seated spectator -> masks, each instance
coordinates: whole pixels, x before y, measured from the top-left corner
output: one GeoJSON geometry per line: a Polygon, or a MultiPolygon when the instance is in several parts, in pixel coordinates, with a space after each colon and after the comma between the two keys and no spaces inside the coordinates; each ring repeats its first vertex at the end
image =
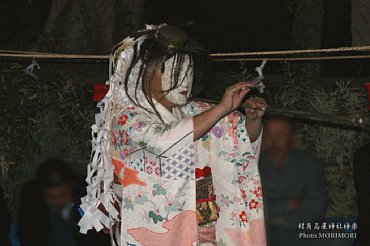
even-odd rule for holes
{"type": "Polygon", "coordinates": [[[302,246],[308,244],[309,240],[299,240],[298,235],[298,227],[300,223],[315,222],[319,222],[325,215],[327,207],[327,198],[323,168],[315,158],[301,150],[294,148],[295,136],[295,125],[288,117],[272,116],[267,118],[264,124],[263,153],[261,153],[260,164],[260,171],[265,203],[265,213],[267,237],[269,246],[283,246],[297,245],[302,246]]]}
{"type": "Polygon", "coordinates": [[[58,159],[51,159],[43,163],[38,169],[35,179],[25,183],[21,190],[19,216],[19,238],[22,246],[77,246],[84,245],[88,246],[99,245],[99,246],[110,245],[110,240],[108,235],[102,234],[98,234],[92,231],[87,235],[80,234],[78,224],[80,217],[78,209],[80,202],[80,198],[84,196],[85,184],[73,171],[70,166],[63,161],[58,159]]]}
{"type": "Polygon", "coordinates": [[[370,199],[369,195],[370,179],[370,154],[369,156],[370,148],[370,143],[361,148],[356,152],[354,157],[353,172],[353,177],[357,196],[358,218],[358,222],[357,237],[355,245],[358,246],[365,246],[370,244],[370,199]]]}
{"type": "Polygon", "coordinates": [[[4,197],[2,188],[0,186],[0,245],[3,246],[9,246],[11,245],[8,235],[9,237],[9,233],[11,221],[11,216],[10,211],[7,205],[6,201],[4,197]]]}

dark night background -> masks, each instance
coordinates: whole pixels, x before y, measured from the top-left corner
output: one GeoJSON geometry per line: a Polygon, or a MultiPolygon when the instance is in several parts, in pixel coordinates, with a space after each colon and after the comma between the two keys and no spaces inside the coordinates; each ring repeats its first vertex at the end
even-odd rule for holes
{"type": "MultiPolygon", "coordinates": [[[[222,1],[218,0],[184,1],[159,0],[155,1],[140,1],[140,19],[131,22],[131,28],[125,17],[138,12],[130,12],[130,0],[124,8],[129,10],[124,13],[117,13],[118,5],[111,0],[105,2],[101,12],[91,8],[92,2],[96,2],[96,7],[100,1],[81,1],[80,5],[74,6],[71,1],[65,0],[67,7],[59,14],[57,24],[53,27],[58,31],[51,31],[55,36],[45,34],[45,27],[51,8],[51,1],[43,0],[25,0],[3,1],[1,7],[1,48],[6,49],[28,50],[32,49],[53,52],[101,54],[107,54],[112,46],[144,23],[151,23],[156,24],[164,22],[171,24],[179,24],[193,21],[193,24],[187,27],[188,32],[206,48],[212,52],[284,50],[298,48],[323,48],[351,46],[351,10],[350,1],[344,1],[324,0],[319,10],[311,9],[312,13],[322,11],[321,31],[315,44],[308,42],[304,44],[300,41],[295,41],[295,37],[305,32],[305,29],[311,25],[309,22],[301,26],[298,32],[294,28],[295,22],[299,23],[300,19],[295,19],[294,1],[290,0],[261,1],[241,0],[222,1]],[[69,27],[75,22],[87,27],[94,36],[90,39],[91,43],[87,43],[76,37],[74,41],[84,46],[80,50],[77,46],[71,49],[49,39],[60,39],[69,32],[69,27]],[[107,34],[96,31],[100,26],[93,24],[97,19],[106,17],[111,19],[105,23],[114,25],[113,31],[107,34]],[[109,35],[110,39],[101,46],[94,44],[100,41],[95,37],[99,35],[109,35]],[[112,18],[112,8],[104,7],[104,5],[115,4],[115,13],[112,18]],[[79,18],[68,21],[68,12],[79,18]],[[89,17],[82,11],[91,12],[89,17]],[[67,20],[63,22],[63,14],[67,20]]],[[[367,62],[348,60],[346,61],[332,61],[314,62],[321,64],[321,72],[315,75],[352,77],[369,74],[361,67],[367,62]]],[[[238,67],[234,64],[216,64],[219,69],[223,70],[238,67]]],[[[279,65],[275,62],[274,66],[267,68],[269,73],[278,73],[279,65]]]]}

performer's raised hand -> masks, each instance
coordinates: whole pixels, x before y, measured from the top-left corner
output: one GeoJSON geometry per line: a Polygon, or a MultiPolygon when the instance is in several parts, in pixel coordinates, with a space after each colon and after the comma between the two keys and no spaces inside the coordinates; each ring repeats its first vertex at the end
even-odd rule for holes
{"type": "Polygon", "coordinates": [[[224,110],[225,115],[237,109],[240,105],[245,95],[249,92],[252,85],[252,83],[248,82],[240,82],[236,84],[228,87],[225,91],[220,103],[216,106],[218,106],[224,110]]]}

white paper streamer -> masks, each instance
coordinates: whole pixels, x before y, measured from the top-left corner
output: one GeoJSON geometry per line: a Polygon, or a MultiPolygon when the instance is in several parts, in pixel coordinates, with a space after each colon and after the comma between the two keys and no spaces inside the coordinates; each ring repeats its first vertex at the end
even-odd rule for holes
{"type": "MultiPolygon", "coordinates": [[[[126,48],[120,54],[112,74],[113,63],[111,57],[109,68],[109,79],[106,84],[109,84],[109,90],[105,97],[96,106],[101,110],[95,117],[95,124],[91,127],[92,141],[91,139],[92,149],[91,158],[87,168],[87,195],[81,199],[81,208],[84,213],[78,224],[80,227],[80,232],[86,234],[88,230],[93,229],[99,231],[105,228],[109,228],[111,236],[111,244],[116,245],[113,235],[119,236],[119,227],[114,232],[113,227],[119,223],[120,219],[119,213],[114,205],[121,207],[121,200],[117,195],[114,182],[114,167],[111,159],[110,150],[110,129],[111,121],[115,114],[122,109],[133,105],[126,93],[122,82],[126,75],[126,71],[133,57],[134,52],[133,47],[135,43],[140,43],[142,39],[133,40],[131,37],[125,39],[122,43],[126,48]],[[103,213],[100,208],[102,205],[108,214],[103,213]]],[[[135,84],[139,75],[141,60],[133,67],[128,80],[128,93],[135,99],[135,84]]],[[[139,91],[136,96],[140,103],[146,100],[143,93],[139,91]]],[[[157,28],[154,26],[148,26],[148,28],[157,28]]]]}
{"type": "Polygon", "coordinates": [[[258,78],[257,76],[252,82],[254,84],[253,88],[254,87],[258,90],[259,94],[261,94],[265,91],[264,90],[266,87],[263,83],[264,76],[262,71],[267,62],[267,60],[263,60],[260,66],[255,68],[255,70],[258,74],[258,78]]]}
{"type": "Polygon", "coordinates": [[[33,59],[31,64],[22,70],[24,73],[28,75],[37,80],[39,79],[37,75],[34,73],[34,69],[35,67],[39,69],[40,69],[40,67],[38,63],[35,59],[33,59]]]}
{"type": "MultiPolygon", "coordinates": [[[[121,204],[113,190],[114,172],[109,150],[110,146],[109,136],[110,118],[110,104],[112,97],[111,91],[114,91],[115,84],[108,81],[110,87],[106,96],[97,104],[100,111],[95,117],[95,124],[91,127],[92,131],[92,138],[91,142],[92,146],[91,162],[88,164],[86,181],[88,185],[87,188],[87,195],[81,199],[81,208],[84,213],[78,224],[80,227],[80,232],[86,234],[88,230],[95,229],[93,230],[99,231],[104,228],[110,228],[119,221],[119,213],[114,207],[115,203],[121,204]],[[103,206],[108,213],[109,214],[104,214],[99,208],[99,206],[103,206]]],[[[112,245],[116,245],[115,244],[112,236],[112,245]]]]}

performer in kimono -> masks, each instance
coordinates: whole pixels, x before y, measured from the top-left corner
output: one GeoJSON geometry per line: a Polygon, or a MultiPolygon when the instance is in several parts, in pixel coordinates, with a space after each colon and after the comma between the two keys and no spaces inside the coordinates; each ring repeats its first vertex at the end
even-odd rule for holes
{"type": "MultiPolygon", "coordinates": [[[[125,39],[115,53],[114,72],[109,82],[110,88],[106,96],[100,103],[101,111],[93,128],[93,142],[92,159],[88,169],[88,195],[82,199],[82,209],[84,214],[79,224],[83,233],[90,229],[109,229],[113,235],[111,244],[164,246],[169,245],[237,245],[256,246],[265,245],[265,234],[262,192],[257,164],[259,156],[263,111],[248,109],[245,116],[236,110],[254,84],[246,82],[240,82],[227,88],[220,103],[215,106],[191,100],[201,90],[209,56],[182,30],[172,26],[161,26],[147,26],[147,29],[125,39]]],[[[262,108],[267,105],[263,99],[254,97],[246,101],[253,108],[262,108]]]]}

